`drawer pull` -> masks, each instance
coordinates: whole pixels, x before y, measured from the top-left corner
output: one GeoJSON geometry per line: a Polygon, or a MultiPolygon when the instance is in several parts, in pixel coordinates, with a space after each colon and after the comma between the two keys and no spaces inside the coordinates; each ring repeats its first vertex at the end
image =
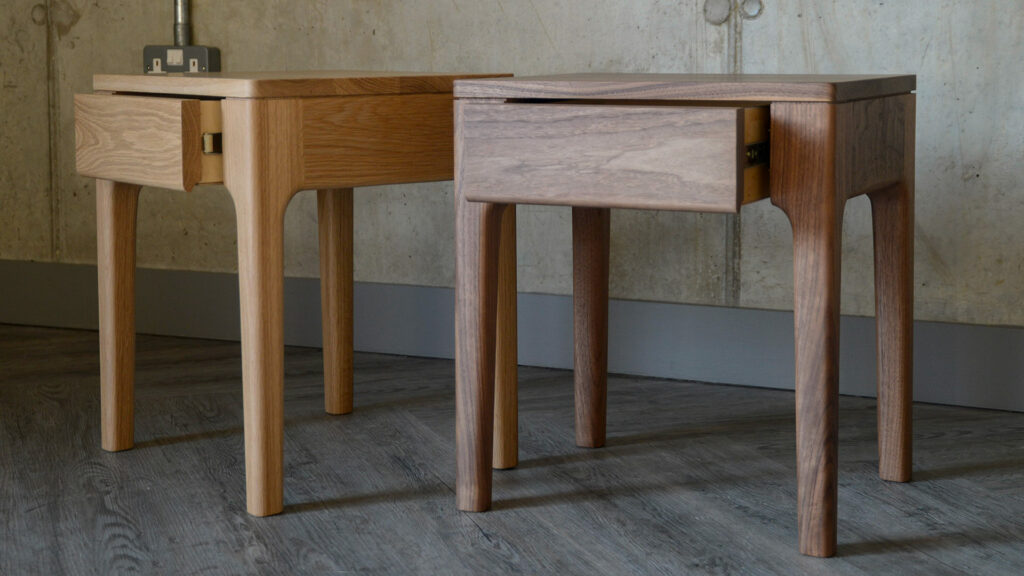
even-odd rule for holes
{"type": "Polygon", "coordinates": [[[747,167],[767,163],[769,160],[769,142],[760,142],[746,146],[746,151],[747,167]]]}
{"type": "Polygon", "coordinates": [[[202,150],[203,154],[222,154],[222,133],[202,133],[202,150]]]}

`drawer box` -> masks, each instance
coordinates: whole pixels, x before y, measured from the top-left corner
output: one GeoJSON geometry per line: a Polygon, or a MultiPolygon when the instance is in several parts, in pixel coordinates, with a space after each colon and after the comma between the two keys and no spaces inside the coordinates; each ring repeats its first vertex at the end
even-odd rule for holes
{"type": "Polygon", "coordinates": [[[461,189],[469,201],[724,212],[737,212],[741,205],[768,196],[768,141],[769,112],[767,106],[673,105],[669,103],[512,103],[461,101],[456,104],[456,169],[461,189]]]}
{"type": "Polygon", "coordinates": [[[219,144],[222,127],[220,100],[206,100],[103,94],[78,94],[75,98],[76,165],[78,173],[86,176],[156,187],[189,191],[196,183],[214,183],[223,181],[223,164],[219,144]]]}

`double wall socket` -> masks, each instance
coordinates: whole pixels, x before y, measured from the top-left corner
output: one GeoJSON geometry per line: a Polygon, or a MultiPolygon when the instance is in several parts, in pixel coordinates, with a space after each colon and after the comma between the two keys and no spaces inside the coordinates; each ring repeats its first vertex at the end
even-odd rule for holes
{"type": "Polygon", "coordinates": [[[220,52],[218,48],[212,47],[192,45],[184,46],[145,46],[144,51],[144,69],[146,73],[199,72],[220,72],[220,52]]]}

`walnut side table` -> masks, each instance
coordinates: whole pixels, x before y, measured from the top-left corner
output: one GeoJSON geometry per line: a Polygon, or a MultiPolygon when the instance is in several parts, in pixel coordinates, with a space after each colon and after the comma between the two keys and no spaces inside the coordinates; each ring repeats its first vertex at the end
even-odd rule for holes
{"type": "MultiPolygon", "coordinates": [[[[326,411],[337,415],[352,411],[352,187],[452,179],[453,154],[452,83],[463,76],[387,72],[333,71],[221,74],[95,75],[94,93],[75,96],[76,155],[78,172],[97,179],[97,218],[101,368],[102,446],[110,451],[133,447],[134,329],[134,284],[137,200],[141,185],[189,191],[197,184],[223,182],[233,198],[237,217],[241,316],[247,510],[257,516],[276,514],[283,509],[283,216],[289,200],[301,189],[318,189],[326,411]]],[[[514,352],[508,373],[515,378],[514,352]]]]}
{"type": "Polygon", "coordinates": [[[491,504],[492,434],[514,454],[515,434],[492,429],[491,410],[515,412],[515,403],[495,403],[495,398],[514,397],[514,380],[494,380],[496,314],[506,314],[497,293],[510,290],[498,268],[504,221],[518,203],[572,206],[574,298],[576,439],[579,446],[600,447],[605,439],[610,208],[737,212],[742,205],[767,197],[787,214],[792,226],[794,242],[797,461],[799,550],[808,555],[831,556],[836,548],[838,377],[841,224],[846,199],[865,194],[871,199],[874,229],[878,365],[878,429],[881,479],[904,482],[911,477],[912,344],[915,76],[594,75],[585,74],[458,81],[455,88],[457,240],[456,322],[457,340],[457,505],[461,510],[485,511],[491,504]]]}

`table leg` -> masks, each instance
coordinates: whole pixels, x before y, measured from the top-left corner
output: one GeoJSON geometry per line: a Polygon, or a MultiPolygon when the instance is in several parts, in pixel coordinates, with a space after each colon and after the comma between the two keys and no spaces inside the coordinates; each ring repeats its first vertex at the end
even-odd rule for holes
{"type": "Polygon", "coordinates": [[[498,268],[494,416],[493,469],[513,469],[518,463],[517,330],[517,295],[516,206],[510,205],[504,211],[501,222],[498,268]]]}
{"type": "Polygon", "coordinates": [[[318,190],[318,215],[320,256],[325,412],[332,414],[348,414],[353,408],[353,192],[351,188],[332,190],[318,190]]]}
{"type": "Polygon", "coordinates": [[[794,263],[796,379],[796,419],[798,486],[798,522],[800,530],[800,549],[802,553],[817,556],[831,556],[835,553],[837,512],[837,486],[838,388],[841,215],[833,223],[820,225],[794,222],[794,263]]]}
{"type": "Polygon", "coordinates": [[[99,179],[96,183],[97,219],[99,317],[102,445],[104,450],[115,451],[130,449],[133,445],[134,372],[135,366],[135,276],[137,208],[140,186],[99,179]]]}
{"type": "Polygon", "coordinates": [[[247,508],[254,516],[265,516],[282,512],[283,506],[283,212],[257,202],[236,200],[238,238],[242,351],[247,508]]]}
{"type": "Polygon", "coordinates": [[[610,209],[572,207],[574,344],[575,424],[576,442],[578,446],[594,448],[604,446],[606,437],[607,385],[609,262],[610,209]]]}
{"type": "Polygon", "coordinates": [[[233,198],[236,212],[238,239],[246,480],[247,509],[254,517],[278,514],[283,508],[283,403],[284,399],[283,290],[283,242],[284,214],[290,200],[299,187],[297,177],[301,155],[301,110],[297,101],[284,99],[228,99],[222,103],[224,127],[224,181],[233,198]]]}
{"type": "Polygon", "coordinates": [[[794,265],[795,374],[799,549],[802,554],[825,557],[834,555],[836,546],[838,478],[837,466],[841,229],[845,198],[838,189],[836,173],[836,113],[834,105],[811,103],[774,103],[771,109],[772,123],[771,142],[771,201],[785,211],[793,228],[794,265]]]}
{"type": "Polygon", "coordinates": [[[457,191],[456,196],[456,446],[457,467],[456,492],[458,510],[483,511],[490,507],[492,470],[497,289],[501,223],[505,205],[466,202],[457,191]]]}
{"type": "Polygon", "coordinates": [[[913,318],[913,250],[914,202],[913,181],[906,185],[901,185],[870,195],[874,229],[877,343],[878,365],[878,424],[879,474],[882,479],[901,482],[910,481],[912,472],[913,318]]]}

